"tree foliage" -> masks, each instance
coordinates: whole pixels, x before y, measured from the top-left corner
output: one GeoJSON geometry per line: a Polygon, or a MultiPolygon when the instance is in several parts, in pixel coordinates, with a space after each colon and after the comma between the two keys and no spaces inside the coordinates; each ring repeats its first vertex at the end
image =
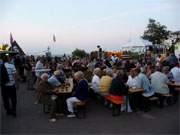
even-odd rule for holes
{"type": "Polygon", "coordinates": [[[165,25],[161,25],[159,22],[155,22],[157,21],[153,19],[149,19],[149,24],[147,25],[147,29],[145,30],[143,35],[142,38],[151,42],[154,44],[159,44],[163,43],[164,40],[168,39],[168,37],[170,33],[170,31],[168,31],[166,26],[165,25]]]}
{"type": "Polygon", "coordinates": [[[9,49],[9,45],[7,44],[2,44],[4,45],[0,46],[0,50],[8,50],[9,49]]]}
{"type": "Polygon", "coordinates": [[[72,56],[75,57],[83,58],[87,56],[88,54],[84,51],[86,50],[77,49],[77,48],[72,52],[72,56]]]}

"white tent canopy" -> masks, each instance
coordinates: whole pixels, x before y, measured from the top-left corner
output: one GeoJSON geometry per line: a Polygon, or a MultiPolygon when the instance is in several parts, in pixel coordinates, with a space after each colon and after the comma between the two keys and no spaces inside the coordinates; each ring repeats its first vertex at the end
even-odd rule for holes
{"type": "Polygon", "coordinates": [[[123,45],[124,46],[132,46],[130,47],[135,46],[143,46],[143,47],[152,45],[152,42],[151,42],[147,40],[145,40],[141,38],[137,38],[132,40],[131,40],[123,45]]]}
{"type": "Polygon", "coordinates": [[[122,45],[122,50],[125,51],[126,50],[127,51],[142,52],[143,52],[146,46],[150,46],[153,44],[147,40],[145,40],[141,38],[137,38],[132,40],[131,40],[126,43],[122,45]]]}

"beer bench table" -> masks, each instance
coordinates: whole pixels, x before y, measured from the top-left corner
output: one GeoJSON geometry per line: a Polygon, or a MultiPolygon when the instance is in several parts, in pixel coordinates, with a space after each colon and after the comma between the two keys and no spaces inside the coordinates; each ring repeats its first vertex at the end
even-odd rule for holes
{"type": "Polygon", "coordinates": [[[129,88],[128,93],[131,94],[140,92],[144,92],[144,89],[140,88],[129,88]]]}
{"type": "Polygon", "coordinates": [[[71,78],[66,81],[70,82],[68,84],[64,84],[56,88],[55,92],[55,96],[56,94],[58,98],[57,100],[58,108],[57,107],[58,113],[65,113],[63,114],[67,113],[67,110],[66,99],[70,97],[72,93],[73,87],[73,81],[71,78]]]}
{"type": "Polygon", "coordinates": [[[121,109],[121,105],[125,103],[124,102],[123,96],[120,96],[118,99],[114,98],[112,97],[114,96],[108,95],[104,98],[112,104],[112,116],[116,116],[120,115],[121,109]]]}
{"type": "Polygon", "coordinates": [[[176,90],[179,90],[180,92],[180,83],[168,83],[168,87],[169,86],[176,88],[176,90]]]}
{"type": "Polygon", "coordinates": [[[144,89],[140,88],[134,88],[130,87],[128,90],[128,95],[126,97],[126,112],[128,112],[128,105],[129,99],[129,95],[137,93],[143,93],[144,91],[144,89]]]}
{"type": "MultiPolygon", "coordinates": [[[[128,103],[128,95],[126,96],[126,100],[125,102],[122,95],[122,98],[116,99],[114,98],[110,95],[107,94],[109,93],[104,93],[104,96],[106,94],[105,99],[111,103],[112,103],[112,116],[116,116],[120,115],[121,109],[121,105],[125,103],[126,103],[126,111],[127,113],[128,103]]],[[[141,93],[145,90],[141,88],[129,88],[128,93],[128,94],[141,93]]]]}
{"type": "Polygon", "coordinates": [[[71,79],[68,79],[69,83],[69,85],[64,84],[66,85],[60,85],[62,86],[58,87],[56,92],[57,94],[61,94],[66,93],[64,94],[69,93],[71,93],[73,89],[73,79],[69,78],[71,79]]]}

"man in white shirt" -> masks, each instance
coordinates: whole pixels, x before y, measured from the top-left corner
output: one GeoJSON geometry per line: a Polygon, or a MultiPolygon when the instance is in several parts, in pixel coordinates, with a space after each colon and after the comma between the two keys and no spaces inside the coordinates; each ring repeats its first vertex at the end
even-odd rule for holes
{"type": "Polygon", "coordinates": [[[44,64],[44,58],[42,58],[36,63],[35,70],[35,74],[37,78],[36,77],[36,81],[35,86],[37,90],[37,87],[41,79],[40,80],[41,75],[45,72],[38,71],[41,69],[45,69],[44,64]]]}
{"type": "Polygon", "coordinates": [[[7,115],[11,115],[15,117],[16,117],[16,109],[17,101],[16,90],[15,83],[16,69],[14,65],[10,63],[10,60],[8,56],[6,56],[3,61],[4,63],[4,67],[5,67],[3,72],[5,73],[2,77],[7,79],[7,81],[3,83],[5,84],[2,84],[2,96],[4,107],[6,111],[7,115]]]}
{"type": "Polygon", "coordinates": [[[45,69],[44,64],[44,59],[42,58],[36,63],[35,70],[36,73],[35,73],[37,77],[40,77],[42,73],[39,71],[37,70],[44,69],[45,69]]]}
{"type": "Polygon", "coordinates": [[[174,81],[177,83],[180,83],[180,70],[179,63],[177,63],[175,67],[172,68],[170,72],[172,73],[174,81]]]}
{"type": "Polygon", "coordinates": [[[96,68],[96,70],[95,68],[93,73],[94,75],[92,79],[92,86],[91,87],[92,89],[95,93],[99,91],[100,80],[101,70],[100,68],[96,68]]]}
{"type": "Polygon", "coordinates": [[[160,72],[160,69],[158,69],[158,70],[151,74],[150,76],[152,88],[154,89],[156,93],[164,94],[168,94],[169,93],[169,89],[167,84],[169,81],[167,77],[164,73],[160,72]]]}
{"type": "MultiPolygon", "coordinates": [[[[162,94],[167,94],[169,93],[169,89],[167,84],[169,81],[167,75],[163,74],[165,73],[162,73],[160,68],[157,68],[155,72],[150,75],[151,83],[151,85],[155,92],[155,94],[160,100],[160,107],[163,107],[164,105],[164,96],[163,98],[162,94]]],[[[167,69],[166,68],[166,67],[163,68],[163,72],[167,69]]]]}
{"type": "Polygon", "coordinates": [[[130,76],[129,74],[127,84],[129,87],[136,87],[137,83],[137,76],[134,75],[134,70],[133,68],[130,72],[130,76]]]}
{"type": "MultiPolygon", "coordinates": [[[[176,83],[180,83],[180,70],[179,63],[177,63],[176,66],[171,69],[170,73],[171,73],[173,77],[173,81],[176,83]]],[[[174,100],[175,103],[178,99],[178,92],[174,87],[170,87],[170,93],[173,94],[174,100]]]]}

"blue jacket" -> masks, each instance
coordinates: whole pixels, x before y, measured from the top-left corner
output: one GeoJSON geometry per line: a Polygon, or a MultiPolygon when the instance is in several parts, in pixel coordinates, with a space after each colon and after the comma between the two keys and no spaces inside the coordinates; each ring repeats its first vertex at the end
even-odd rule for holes
{"type": "Polygon", "coordinates": [[[84,101],[88,99],[88,84],[86,80],[82,80],[78,82],[80,83],[77,84],[77,87],[76,87],[74,96],[79,99],[79,100],[84,101]]]}

